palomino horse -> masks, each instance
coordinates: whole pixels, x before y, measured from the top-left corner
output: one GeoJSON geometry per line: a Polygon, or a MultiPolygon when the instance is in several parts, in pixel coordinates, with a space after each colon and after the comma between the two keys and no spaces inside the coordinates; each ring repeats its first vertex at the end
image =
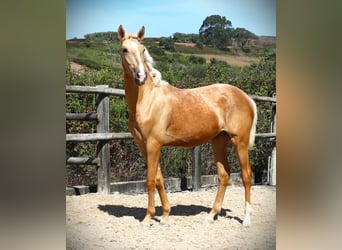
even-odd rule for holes
{"type": "Polygon", "coordinates": [[[210,141],[213,149],[219,182],[217,193],[213,206],[207,217],[209,222],[214,221],[214,216],[220,212],[230,173],[227,157],[227,149],[229,142],[232,142],[237,153],[241,169],[241,175],[245,190],[245,216],[242,225],[249,225],[252,208],[250,202],[251,177],[252,173],[249,161],[248,148],[254,145],[257,116],[256,104],[246,93],[236,87],[226,84],[219,84],[191,89],[180,89],[168,84],[156,84],[151,71],[151,67],[144,59],[144,53],[145,47],[139,42],[144,38],[145,29],[143,25],[137,35],[126,33],[121,24],[118,29],[118,38],[121,44],[120,52],[124,74],[126,100],[129,108],[129,129],[138,144],[143,156],[147,162],[147,175],[146,182],[148,194],[148,205],[146,215],[142,223],[148,225],[155,214],[155,206],[154,193],[156,187],[161,200],[163,213],[160,223],[167,223],[171,208],[165,191],[163,178],[160,166],[160,155],[162,146],[193,147],[210,141]]]}

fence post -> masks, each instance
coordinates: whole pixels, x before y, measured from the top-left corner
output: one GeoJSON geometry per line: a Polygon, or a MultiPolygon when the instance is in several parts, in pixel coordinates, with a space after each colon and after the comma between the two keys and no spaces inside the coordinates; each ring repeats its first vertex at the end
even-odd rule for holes
{"type": "Polygon", "coordinates": [[[199,190],[201,187],[201,147],[199,146],[193,148],[193,152],[192,153],[193,157],[192,164],[192,190],[195,191],[199,190]]]}
{"type": "MultiPolygon", "coordinates": [[[[274,147],[271,154],[270,164],[269,183],[271,185],[276,185],[276,147],[274,147]]],[[[272,103],[272,115],[271,120],[272,118],[271,127],[271,132],[277,133],[276,132],[276,104],[274,103],[272,103]]],[[[272,96],[275,97],[275,95],[272,96]]]]}
{"type": "MultiPolygon", "coordinates": [[[[98,167],[98,185],[97,190],[99,193],[110,194],[110,146],[108,141],[99,141],[97,147],[97,157],[100,159],[98,167]]],[[[97,127],[97,133],[109,133],[109,97],[104,94],[98,94],[96,99],[97,109],[98,120],[97,127]]],[[[99,87],[108,88],[108,85],[96,85],[99,87]]]]}

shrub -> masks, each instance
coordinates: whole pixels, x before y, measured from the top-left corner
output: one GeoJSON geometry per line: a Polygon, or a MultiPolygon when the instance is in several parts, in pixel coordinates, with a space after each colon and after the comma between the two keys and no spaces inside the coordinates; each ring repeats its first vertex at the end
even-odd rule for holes
{"type": "Polygon", "coordinates": [[[161,38],[160,39],[159,46],[165,49],[166,50],[171,51],[175,51],[175,47],[173,39],[171,37],[167,38],[163,37],[161,38]]]}

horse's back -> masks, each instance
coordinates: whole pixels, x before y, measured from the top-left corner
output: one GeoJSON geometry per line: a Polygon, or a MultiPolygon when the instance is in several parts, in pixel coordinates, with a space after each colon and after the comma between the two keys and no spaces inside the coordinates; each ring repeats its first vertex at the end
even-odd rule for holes
{"type": "Polygon", "coordinates": [[[170,145],[191,146],[198,144],[204,143],[223,131],[230,133],[230,129],[234,134],[236,121],[246,114],[248,116],[249,109],[248,104],[248,96],[241,90],[231,85],[223,84],[216,84],[207,86],[190,89],[179,89],[170,85],[163,87],[163,93],[162,104],[157,106],[162,107],[162,115],[158,117],[159,122],[158,131],[162,127],[165,132],[165,136],[166,144],[170,145]],[[235,115],[239,112],[239,118],[235,115]]]}
{"type": "Polygon", "coordinates": [[[254,102],[244,91],[237,87],[232,85],[226,84],[217,83],[212,85],[207,86],[193,89],[193,91],[199,91],[204,98],[208,100],[208,105],[212,107],[213,110],[215,110],[216,118],[220,130],[225,131],[232,136],[249,134],[252,126],[255,114],[255,106],[254,102]]]}

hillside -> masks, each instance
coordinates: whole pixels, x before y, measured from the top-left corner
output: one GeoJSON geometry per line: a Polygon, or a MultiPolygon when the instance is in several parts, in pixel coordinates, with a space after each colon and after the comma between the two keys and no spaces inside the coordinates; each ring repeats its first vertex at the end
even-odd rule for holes
{"type": "Polygon", "coordinates": [[[251,43],[252,44],[255,46],[266,47],[275,48],[276,46],[276,37],[274,36],[259,36],[257,40],[252,40],[251,43]]]}
{"type": "MultiPolygon", "coordinates": [[[[178,42],[174,43],[175,51],[170,53],[180,53],[187,55],[195,55],[204,58],[207,63],[208,63],[214,58],[219,61],[224,61],[230,65],[239,66],[247,66],[253,63],[257,63],[260,57],[266,52],[271,51],[275,52],[276,44],[276,38],[269,36],[260,36],[259,39],[251,40],[248,45],[246,50],[244,51],[240,48],[236,46],[232,46],[228,47],[228,51],[223,51],[210,46],[203,46],[203,48],[197,48],[195,43],[184,43],[178,42]]],[[[69,60],[80,65],[99,70],[104,65],[108,65],[109,61],[113,59],[113,57],[118,56],[118,41],[111,41],[91,42],[84,39],[72,39],[66,41],[66,52],[69,60]]],[[[159,46],[159,38],[145,38],[143,42],[149,50],[153,58],[158,62],[158,56],[155,51],[159,49],[158,54],[170,52],[159,46]],[[150,47],[154,49],[150,51],[150,47]]]]}

